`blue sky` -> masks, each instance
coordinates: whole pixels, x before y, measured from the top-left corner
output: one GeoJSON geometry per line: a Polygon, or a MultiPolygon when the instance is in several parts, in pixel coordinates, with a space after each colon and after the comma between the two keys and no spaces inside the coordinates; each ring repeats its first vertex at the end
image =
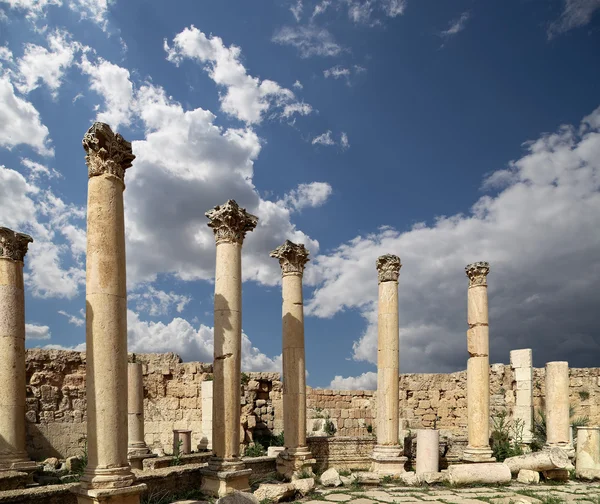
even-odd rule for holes
{"type": "Polygon", "coordinates": [[[489,260],[491,361],[507,362],[510,349],[532,347],[537,367],[551,360],[568,360],[573,367],[598,365],[600,334],[595,312],[600,301],[600,193],[600,0],[492,1],[341,0],[256,2],[0,0],[0,224],[34,236],[26,262],[28,345],[81,349],[84,342],[86,165],[80,139],[94,120],[105,121],[132,143],[137,159],[125,178],[130,351],[178,352],[184,360],[212,360],[212,301],[215,245],[203,212],[231,197],[259,217],[259,227],[245,239],[243,262],[244,369],[279,370],[281,363],[281,302],[279,265],[267,253],[287,239],[305,243],[312,254],[305,275],[305,320],[308,385],[369,388],[375,387],[377,256],[395,252],[403,261],[399,282],[401,372],[447,372],[466,368],[466,263],[489,260]]]}

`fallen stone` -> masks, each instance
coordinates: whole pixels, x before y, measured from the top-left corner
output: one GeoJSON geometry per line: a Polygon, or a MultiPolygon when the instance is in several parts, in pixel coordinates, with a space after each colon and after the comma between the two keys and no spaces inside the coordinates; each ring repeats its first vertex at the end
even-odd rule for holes
{"type": "Polygon", "coordinates": [[[42,463],[43,466],[47,466],[55,468],[59,468],[60,463],[59,459],[55,457],[52,457],[45,459],[42,463]]]}
{"type": "Polygon", "coordinates": [[[80,471],[83,467],[84,464],[82,459],[76,456],[71,456],[73,457],[68,457],[65,462],[65,466],[68,471],[71,472],[75,472],[80,471]]]}
{"type": "Polygon", "coordinates": [[[539,483],[540,479],[539,472],[531,470],[526,469],[522,469],[518,472],[517,481],[526,484],[535,484],[539,483]]]}
{"type": "Polygon", "coordinates": [[[302,479],[298,479],[291,482],[292,485],[297,493],[304,497],[308,494],[314,489],[315,485],[315,478],[304,478],[302,479]]]}
{"type": "Polygon", "coordinates": [[[259,504],[259,500],[254,494],[247,492],[235,491],[217,500],[215,504],[259,504]]]}
{"type": "Polygon", "coordinates": [[[600,480],[600,469],[594,469],[584,468],[586,469],[581,469],[577,471],[577,476],[581,479],[591,481],[596,480],[600,480]]]}
{"type": "Polygon", "coordinates": [[[342,485],[342,482],[339,475],[338,471],[334,468],[330,468],[323,473],[320,477],[320,481],[322,485],[327,486],[332,486],[336,487],[342,485]]]}
{"type": "Polygon", "coordinates": [[[254,492],[254,496],[258,499],[259,503],[264,500],[268,500],[272,502],[278,502],[285,498],[293,497],[295,493],[295,489],[292,483],[276,483],[274,484],[264,483],[259,485],[258,489],[254,492]]]}
{"type": "Polygon", "coordinates": [[[419,484],[419,478],[415,473],[414,471],[409,471],[411,472],[406,472],[399,475],[399,479],[405,484],[410,486],[414,486],[419,484]]]}
{"type": "Polygon", "coordinates": [[[511,479],[511,471],[508,465],[501,463],[478,463],[474,464],[461,464],[451,465],[448,469],[449,481],[453,484],[487,484],[510,483],[511,479]]]}
{"type": "Polygon", "coordinates": [[[34,475],[34,481],[39,484],[43,486],[48,485],[60,484],[61,482],[60,478],[56,476],[47,474],[40,474],[38,475],[34,475]]]}
{"type": "Polygon", "coordinates": [[[547,450],[538,452],[534,452],[519,456],[506,458],[504,463],[509,466],[512,474],[517,474],[522,469],[526,469],[539,472],[542,471],[556,469],[564,469],[569,463],[569,459],[565,451],[559,448],[554,448],[547,450]]]}
{"type": "Polygon", "coordinates": [[[277,455],[285,450],[285,447],[271,446],[267,448],[267,456],[274,457],[272,456],[277,456],[277,455]]]}
{"type": "Polygon", "coordinates": [[[555,469],[553,470],[549,470],[542,473],[546,480],[559,481],[569,481],[569,471],[566,469],[555,469]]]}
{"type": "Polygon", "coordinates": [[[353,477],[355,476],[340,476],[340,480],[341,480],[343,485],[346,486],[347,486],[351,485],[355,478],[353,477]]]}
{"type": "Polygon", "coordinates": [[[416,476],[419,482],[424,482],[428,484],[442,483],[443,482],[448,481],[448,474],[440,472],[425,472],[416,476]]]}

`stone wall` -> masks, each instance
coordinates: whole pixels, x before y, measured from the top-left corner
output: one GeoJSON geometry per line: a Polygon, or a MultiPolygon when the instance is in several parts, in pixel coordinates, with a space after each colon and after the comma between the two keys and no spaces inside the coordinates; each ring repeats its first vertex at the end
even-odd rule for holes
{"type": "MultiPolygon", "coordinates": [[[[50,350],[31,349],[27,351],[27,445],[30,456],[35,460],[52,456],[63,457],[80,454],[84,451],[86,432],[85,353],[50,350]]],[[[177,355],[171,354],[136,354],[136,360],[143,363],[146,443],[157,453],[172,453],[172,429],[192,429],[192,447],[205,446],[208,433],[203,432],[212,422],[202,422],[202,383],[212,380],[212,364],[183,363],[177,355]]],[[[404,374],[400,376],[400,392],[399,403],[402,428],[406,431],[436,425],[448,437],[465,437],[467,424],[466,371],[448,374],[404,374]]],[[[376,421],[376,404],[374,391],[338,391],[307,388],[308,435],[323,434],[323,422],[328,419],[336,427],[336,437],[373,437],[376,421]]],[[[278,433],[283,429],[282,384],[278,373],[244,373],[242,379],[241,438],[245,444],[266,433],[278,433]]],[[[588,416],[592,425],[600,425],[600,368],[578,369],[570,369],[571,400],[577,416],[588,416]]],[[[491,368],[491,417],[503,410],[512,413],[516,397],[516,384],[512,367],[495,363],[491,368]]],[[[544,369],[534,369],[534,408],[543,408],[544,384],[544,369]]]]}

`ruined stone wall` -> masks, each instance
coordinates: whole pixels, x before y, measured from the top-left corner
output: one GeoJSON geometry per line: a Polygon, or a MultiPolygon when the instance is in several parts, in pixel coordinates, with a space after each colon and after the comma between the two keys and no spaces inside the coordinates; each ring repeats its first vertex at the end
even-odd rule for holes
{"type": "MultiPolygon", "coordinates": [[[[86,432],[85,353],[50,350],[31,349],[27,351],[27,448],[34,461],[52,456],[63,457],[81,454],[84,449],[86,432]]],[[[157,453],[172,453],[172,429],[192,429],[192,449],[207,443],[202,426],[202,382],[212,380],[212,364],[183,363],[177,355],[171,354],[136,354],[136,360],[143,363],[145,425],[146,443],[157,453]]],[[[466,391],[466,371],[448,374],[400,374],[399,407],[403,430],[437,426],[445,434],[457,437],[466,436],[467,414],[466,391]]],[[[337,437],[367,437],[374,434],[376,411],[375,393],[371,391],[338,391],[307,388],[308,435],[324,435],[324,421],[329,420],[335,428],[337,437]]],[[[247,444],[259,436],[283,430],[282,384],[278,373],[244,373],[242,378],[241,439],[247,444]]],[[[575,409],[575,416],[589,416],[589,425],[600,425],[600,368],[578,369],[573,367],[570,371],[571,402],[575,409]]],[[[491,366],[491,417],[504,409],[511,413],[515,403],[516,385],[511,366],[496,364],[491,366]]],[[[544,369],[534,369],[534,408],[543,409],[544,383],[544,369]]]]}

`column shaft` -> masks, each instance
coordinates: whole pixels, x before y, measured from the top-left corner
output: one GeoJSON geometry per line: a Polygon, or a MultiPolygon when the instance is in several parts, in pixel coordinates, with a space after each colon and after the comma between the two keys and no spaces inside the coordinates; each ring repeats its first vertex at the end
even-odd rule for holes
{"type": "Polygon", "coordinates": [[[129,453],[138,453],[141,451],[145,453],[148,451],[144,437],[144,424],[143,381],[143,367],[141,363],[128,363],[128,449],[129,453]]]}
{"type": "Polygon", "coordinates": [[[241,243],[222,242],[217,244],[214,310],[214,363],[213,424],[213,451],[218,458],[231,459],[239,457],[240,433],[241,371],[241,344],[242,318],[241,291],[242,287],[241,268],[241,243]]]}
{"type": "Polygon", "coordinates": [[[378,367],[377,406],[377,445],[398,445],[399,405],[399,330],[398,307],[398,283],[393,281],[379,282],[378,327],[378,358],[377,363],[378,367]]]}
{"type": "Polygon", "coordinates": [[[550,362],[546,364],[546,372],[545,383],[546,395],[545,400],[547,445],[550,447],[570,447],[570,426],[569,403],[569,373],[568,362],[550,362]]]}
{"type": "Polygon", "coordinates": [[[23,262],[0,257],[0,354],[2,361],[0,368],[0,441],[0,469],[9,469],[13,463],[29,461],[25,448],[26,441],[25,422],[26,385],[25,368],[25,322],[24,305],[23,262]]]}

